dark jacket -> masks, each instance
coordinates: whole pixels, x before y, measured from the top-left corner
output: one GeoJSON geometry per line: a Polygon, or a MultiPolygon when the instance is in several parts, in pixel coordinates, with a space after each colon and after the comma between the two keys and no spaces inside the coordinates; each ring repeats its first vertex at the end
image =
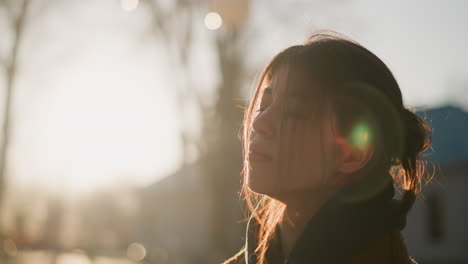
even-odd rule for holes
{"type": "MultiPolygon", "coordinates": [[[[405,225],[406,215],[400,208],[400,201],[392,199],[394,193],[393,186],[388,186],[382,193],[367,201],[356,203],[345,203],[338,199],[333,199],[326,203],[309,222],[287,258],[282,255],[279,229],[277,228],[269,247],[266,256],[268,264],[301,264],[310,263],[327,264],[354,263],[364,264],[371,263],[394,264],[411,264],[416,262],[409,257],[400,231],[405,225]]],[[[228,264],[257,264],[257,255],[255,251],[257,244],[258,223],[252,217],[248,222],[246,237],[246,245],[241,251],[223,263],[228,264]]]]}

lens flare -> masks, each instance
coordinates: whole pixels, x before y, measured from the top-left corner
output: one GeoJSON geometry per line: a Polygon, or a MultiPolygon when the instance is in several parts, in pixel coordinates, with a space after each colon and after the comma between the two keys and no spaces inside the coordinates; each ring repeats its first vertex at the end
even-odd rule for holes
{"type": "Polygon", "coordinates": [[[364,149],[370,144],[372,135],[371,130],[369,125],[364,122],[358,122],[353,128],[351,131],[351,141],[353,145],[362,150],[364,149]]]}

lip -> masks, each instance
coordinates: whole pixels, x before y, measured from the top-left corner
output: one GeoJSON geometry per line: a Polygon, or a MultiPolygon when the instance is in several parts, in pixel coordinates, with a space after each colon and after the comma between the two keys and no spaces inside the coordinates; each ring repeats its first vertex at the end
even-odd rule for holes
{"type": "Polygon", "coordinates": [[[253,148],[251,147],[249,150],[249,160],[252,161],[257,161],[261,162],[272,161],[273,159],[271,156],[265,153],[258,150],[259,149],[253,148]]]}

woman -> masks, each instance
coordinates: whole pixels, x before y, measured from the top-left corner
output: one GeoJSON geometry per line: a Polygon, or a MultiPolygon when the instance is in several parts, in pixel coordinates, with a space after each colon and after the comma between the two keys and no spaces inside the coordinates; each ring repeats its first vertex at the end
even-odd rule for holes
{"type": "Polygon", "coordinates": [[[428,125],[404,106],[400,89],[391,72],[381,60],[359,44],[335,34],[319,33],[309,38],[304,44],[290,47],[277,54],[266,67],[261,75],[253,97],[245,115],[243,140],[244,148],[243,190],[251,215],[247,227],[245,248],[224,263],[268,264],[333,263],[417,263],[409,257],[400,232],[405,225],[405,218],[419,191],[423,176],[424,167],[416,157],[430,146],[430,131],[428,125]],[[400,198],[395,198],[394,186],[400,191],[400,198]]]}

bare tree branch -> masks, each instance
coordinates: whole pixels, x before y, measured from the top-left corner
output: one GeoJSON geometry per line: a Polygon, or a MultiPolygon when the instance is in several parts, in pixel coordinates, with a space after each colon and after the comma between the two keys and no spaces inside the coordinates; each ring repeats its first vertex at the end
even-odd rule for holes
{"type": "Polygon", "coordinates": [[[214,90],[214,102],[207,102],[200,91],[195,89],[191,77],[195,71],[190,66],[198,63],[191,60],[194,47],[198,38],[194,38],[194,25],[198,18],[202,19],[204,12],[208,12],[206,2],[182,0],[173,1],[173,6],[166,8],[162,8],[159,1],[148,1],[153,18],[154,34],[163,44],[170,59],[171,67],[182,80],[173,86],[173,91],[179,110],[178,119],[181,124],[180,136],[184,145],[192,144],[197,146],[203,170],[202,178],[208,189],[215,200],[210,217],[213,222],[211,235],[215,251],[226,253],[232,249],[233,245],[221,245],[220,241],[233,241],[228,238],[240,235],[236,231],[237,226],[224,230],[227,225],[237,218],[238,214],[226,205],[234,204],[237,190],[237,175],[240,170],[241,163],[239,158],[241,151],[237,135],[243,114],[236,106],[235,98],[239,97],[244,78],[245,63],[243,53],[246,43],[242,41],[246,28],[241,27],[239,23],[237,28],[227,26],[217,31],[214,38],[203,39],[203,45],[209,45],[220,73],[220,82],[214,90]],[[191,111],[199,111],[202,117],[201,124],[202,134],[197,136],[185,126],[187,109],[191,111]]]}
{"type": "Polygon", "coordinates": [[[193,132],[186,128],[185,124],[187,108],[195,106],[199,108],[203,102],[196,90],[191,88],[189,76],[191,71],[189,60],[193,47],[193,28],[194,14],[196,10],[196,3],[194,1],[180,0],[174,1],[171,6],[163,7],[160,1],[150,0],[145,2],[148,6],[153,20],[152,27],[153,33],[163,45],[166,50],[166,54],[171,69],[179,69],[173,73],[177,75],[176,82],[173,86],[175,99],[178,105],[178,113],[181,130],[179,131],[181,140],[183,145],[183,152],[185,155],[188,145],[195,144],[197,139],[192,134],[193,132]]]}
{"type": "MultiPolygon", "coordinates": [[[[11,108],[16,77],[18,65],[18,57],[23,38],[23,34],[25,25],[30,1],[28,0],[23,0],[18,8],[18,14],[12,14],[14,9],[11,1],[3,1],[6,3],[7,11],[11,12],[9,17],[12,18],[11,24],[13,33],[12,46],[9,57],[4,63],[6,75],[6,85],[4,111],[4,117],[2,126],[3,136],[0,147],[0,214],[3,213],[3,203],[5,191],[7,155],[11,139],[11,127],[12,117],[11,108]]],[[[15,1],[13,2],[17,3],[19,2],[15,1]]]]}

